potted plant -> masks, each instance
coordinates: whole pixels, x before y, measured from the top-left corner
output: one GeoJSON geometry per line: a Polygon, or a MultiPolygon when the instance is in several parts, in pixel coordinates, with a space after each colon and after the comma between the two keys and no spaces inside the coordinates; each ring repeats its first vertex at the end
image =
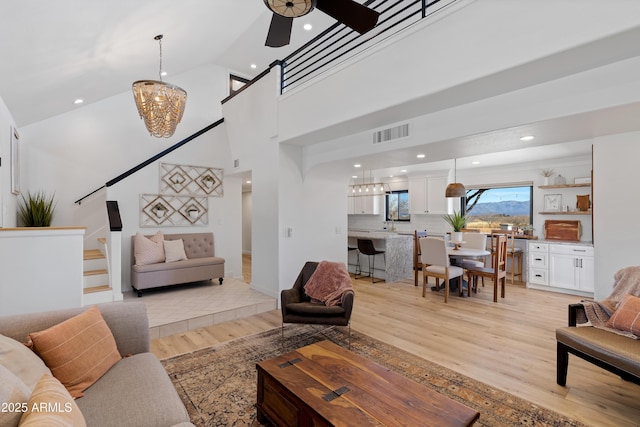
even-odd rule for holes
{"type": "Polygon", "coordinates": [[[21,194],[21,202],[19,199],[18,212],[18,218],[22,225],[26,227],[50,227],[55,210],[54,195],[47,196],[45,192],[41,191],[31,195],[28,191],[26,198],[24,194],[21,194]]]}
{"type": "Polygon", "coordinates": [[[448,214],[442,216],[445,221],[452,226],[454,231],[452,234],[452,241],[462,241],[462,235],[461,231],[466,225],[467,216],[462,214],[458,211],[454,210],[453,214],[448,214]]]}

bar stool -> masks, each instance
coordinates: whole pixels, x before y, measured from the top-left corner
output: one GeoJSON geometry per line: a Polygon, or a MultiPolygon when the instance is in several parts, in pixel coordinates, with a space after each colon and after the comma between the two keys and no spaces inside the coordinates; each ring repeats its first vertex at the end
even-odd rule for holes
{"type": "Polygon", "coordinates": [[[358,249],[359,248],[355,247],[348,246],[348,252],[352,251],[356,251],[356,261],[354,275],[355,276],[357,277],[358,274],[362,274],[361,269],[361,267],[359,259],[360,253],[359,255],[358,249]]]}
{"type": "MultiPolygon", "coordinates": [[[[385,255],[385,251],[376,250],[371,239],[357,239],[358,247],[358,251],[363,254],[368,256],[369,272],[369,276],[359,276],[362,277],[371,277],[372,283],[376,283],[373,273],[375,268],[375,255],[381,254],[385,255]]],[[[386,263],[386,257],[385,259],[385,265],[386,263]]]]}

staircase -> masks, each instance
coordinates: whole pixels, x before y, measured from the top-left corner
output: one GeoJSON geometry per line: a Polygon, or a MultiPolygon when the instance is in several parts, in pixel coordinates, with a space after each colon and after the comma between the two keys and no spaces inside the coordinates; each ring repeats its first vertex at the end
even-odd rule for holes
{"type": "Polygon", "coordinates": [[[106,239],[102,238],[98,238],[101,249],[84,249],[83,254],[83,305],[86,305],[112,301],[112,289],[110,283],[108,259],[106,255],[106,239]]]}

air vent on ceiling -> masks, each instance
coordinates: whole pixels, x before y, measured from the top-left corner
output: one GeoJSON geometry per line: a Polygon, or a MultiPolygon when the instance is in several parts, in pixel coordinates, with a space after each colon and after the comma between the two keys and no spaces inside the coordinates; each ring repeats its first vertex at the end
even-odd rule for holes
{"type": "Polygon", "coordinates": [[[405,138],[409,136],[409,123],[394,127],[374,132],[373,137],[373,143],[376,144],[383,143],[398,139],[405,138]]]}

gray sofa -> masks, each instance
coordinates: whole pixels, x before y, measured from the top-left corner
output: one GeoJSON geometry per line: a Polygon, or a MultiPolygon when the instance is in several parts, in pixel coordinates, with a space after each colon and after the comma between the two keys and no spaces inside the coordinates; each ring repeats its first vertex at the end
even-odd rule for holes
{"type": "MultiPolygon", "coordinates": [[[[100,311],[114,336],[118,350],[125,357],[118,362],[104,375],[84,392],[84,396],[75,400],[89,426],[111,427],[134,426],[138,427],[191,426],[187,412],[164,368],[156,357],[150,351],[149,328],[145,305],[137,302],[99,304],[100,311]]],[[[0,317],[0,334],[25,343],[28,334],[48,328],[82,312],[86,308],[79,308],[39,313],[0,317]]]]}
{"type": "Polygon", "coordinates": [[[215,256],[213,235],[212,231],[200,233],[164,234],[164,240],[174,240],[183,239],[185,251],[188,259],[169,263],[164,262],[155,264],[135,265],[135,236],[131,236],[131,285],[138,292],[138,296],[142,296],[142,290],[151,288],[213,279],[218,278],[220,284],[223,284],[225,258],[215,256]]]}

